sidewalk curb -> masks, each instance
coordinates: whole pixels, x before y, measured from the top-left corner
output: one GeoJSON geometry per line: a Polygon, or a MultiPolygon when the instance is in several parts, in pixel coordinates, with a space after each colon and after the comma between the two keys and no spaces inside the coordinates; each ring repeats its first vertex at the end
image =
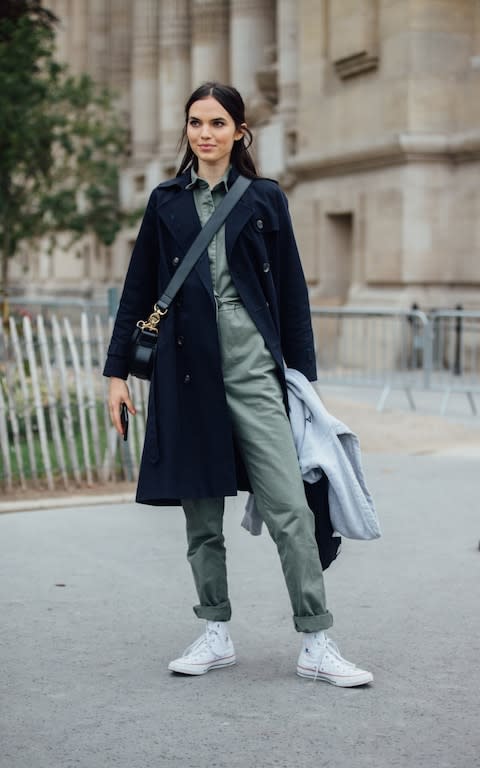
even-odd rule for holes
{"type": "Polygon", "coordinates": [[[48,498],[6,502],[0,503],[0,514],[5,513],[9,513],[40,510],[46,510],[55,508],[92,506],[105,504],[126,503],[132,503],[136,500],[134,493],[121,493],[119,494],[91,495],[79,495],[57,498],[48,498]]]}

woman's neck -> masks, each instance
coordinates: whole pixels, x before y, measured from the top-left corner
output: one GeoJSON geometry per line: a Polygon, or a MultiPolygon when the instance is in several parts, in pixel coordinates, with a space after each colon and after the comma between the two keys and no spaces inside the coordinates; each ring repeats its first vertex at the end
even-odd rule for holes
{"type": "Polygon", "coordinates": [[[231,162],[227,161],[220,164],[212,163],[213,164],[200,162],[199,161],[197,173],[199,177],[205,180],[212,189],[224,175],[228,168],[231,162]]]}

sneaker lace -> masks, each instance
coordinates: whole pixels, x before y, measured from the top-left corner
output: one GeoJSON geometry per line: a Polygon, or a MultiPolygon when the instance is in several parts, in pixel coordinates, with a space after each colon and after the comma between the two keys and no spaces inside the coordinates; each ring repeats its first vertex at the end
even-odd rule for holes
{"type": "Polygon", "coordinates": [[[356,665],[354,663],[350,662],[343,658],[338,647],[336,643],[329,638],[328,638],[325,646],[325,650],[323,655],[321,659],[314,665],[315,674],[314,675],[314,681],[316,681],[318,677],[320,671],[320,667],[322,663],[324,655],[328,652],[332,656],[340,663],[352,669],[356,669],[356,665]]]}
{"type": "Polygon", "coordinates": [[[204,633],[195,641],[189,646],[184,650],[183,656],[187,656],[202,649],[205,645],[215,656],[219,656],[218,655],[213,648],[209,638],[209,634],[218,635],[218,633],[213,630],[208,630],[210,631],[204,633]]]}

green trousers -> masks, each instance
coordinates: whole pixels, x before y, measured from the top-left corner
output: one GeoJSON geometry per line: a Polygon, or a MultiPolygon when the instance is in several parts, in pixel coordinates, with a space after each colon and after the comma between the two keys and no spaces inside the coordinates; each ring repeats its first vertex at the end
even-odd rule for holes
{"type": "MultiPolygon", "coordinates": [[[[263,340],[242,304],[229,302],[219,305],[218,324],[225,389],[233,429],[248,475],[259,511],[277,547],[292,607],[295,628],[301,632],[313,632],[326,629],[332,624],[332,615],[327,611],[322,570],[314,533],[314,517],[307,503],[290,425],[283,403],[281,388],[275,373],[275,364],[263,340]]],[[[224,498],[181,499],[185,513],[188,547],[187,557],[191,565],[200,604],[193,608],[198,617],[214,621],[228,621],[232,613],[228,594],[226,560],[223,532],[224,498]]]]}

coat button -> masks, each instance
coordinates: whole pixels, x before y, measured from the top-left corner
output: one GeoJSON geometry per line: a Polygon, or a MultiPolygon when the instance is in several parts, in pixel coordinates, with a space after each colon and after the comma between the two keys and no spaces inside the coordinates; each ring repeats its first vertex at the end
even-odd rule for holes
{"type": "Polygon", "coordinates": [[[190,374],[186,374],[184,378],[184,384],[189,384],[191,382],[191,378],[190,374]]]}
{"type": "Polygon", "coordinates": [[[267,262],[266,261],[263,265],[263,269],[264,273],[268,273],[270,270],[270,264],[267,262]]]}
{"type": "Polygon", "coordinates": [[[175,257],[172,259],[172,263],[174,267],[177,267],[179,263],[180,260],[179,257],[175,257]]]}
{"type": "Polygon", "coordinates": [[[181,347],[184,343],[184,336],[180,335],[177,339],[177,345],[181,347]]]}
{"type": "Polygon", "coordinates": [[[264,226],[264,223],[262,219],[257,219],[256,224],[257,229],[259,230],[263,230],[264,226]]]}

